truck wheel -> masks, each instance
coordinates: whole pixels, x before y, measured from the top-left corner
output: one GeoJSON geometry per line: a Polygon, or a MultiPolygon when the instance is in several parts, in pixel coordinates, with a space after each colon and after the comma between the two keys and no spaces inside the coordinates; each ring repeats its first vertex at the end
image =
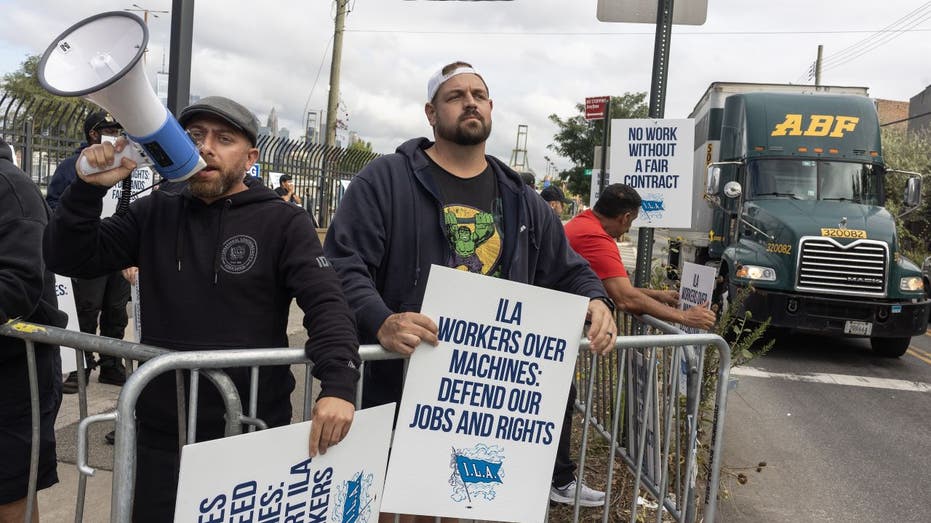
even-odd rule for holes
{"type": "Polygon", "coordinates": [[[910,344],[911,337],[903,337],[899,338],[870,338],[872,350],[878,355],[883,357],[896,358],[900,357],[905,354],[910,344]]]}

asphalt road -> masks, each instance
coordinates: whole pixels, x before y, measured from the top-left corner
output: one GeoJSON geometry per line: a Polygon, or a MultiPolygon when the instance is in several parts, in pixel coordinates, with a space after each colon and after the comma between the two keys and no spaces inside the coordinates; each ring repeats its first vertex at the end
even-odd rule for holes
{"type": "Polygon", "coordinates": [[[771,352],[735,372],[740,382],[728,397],[722,474],[731,497],[719,503],[719,522],[843,521],[884,522],[929,522],[927,504],[931,497],[931,334],[915,337],[907,354],[897,360],[873,356],[868,341],[799,335],[782,336],[771,352]],[[736,474],[746,474],[747,484],[738,484],[736,474]],[[757,472],[759,462],[767,463],[757,472]]]}

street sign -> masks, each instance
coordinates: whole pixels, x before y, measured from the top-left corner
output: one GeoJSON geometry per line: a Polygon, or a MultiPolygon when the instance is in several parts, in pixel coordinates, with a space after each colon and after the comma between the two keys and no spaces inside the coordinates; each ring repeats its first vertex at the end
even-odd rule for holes
{"type": "Polygon", "coordinates": [[[261,173],[260,163],[256,162],[252,166],[248,172],[249,175],[252,176],[256,177],[260,177],[261,173]]]}
{"type": "MultiPolygon", "coordinates": [[[[657,0],[598,0],[596,16],[599,21],[606,22],[646,23],[657,24],[657,0]]],[[[702,25],[706,22],[708,0],[676,0],[673,6],[673,24],[682,25],[702,25]]]]}
{"type": "Polygon", "coordinates": [[[593,170],[591,169],[584,169],[584,176],[591,176],[593,170]]]}
{"type": "Polygon", "coordinates": [[[605,118],[606,107],[609,100],[609,96],[602,96],[598,97],[587,97],[585,100],[585,120],[600,120],[605,118]]]}

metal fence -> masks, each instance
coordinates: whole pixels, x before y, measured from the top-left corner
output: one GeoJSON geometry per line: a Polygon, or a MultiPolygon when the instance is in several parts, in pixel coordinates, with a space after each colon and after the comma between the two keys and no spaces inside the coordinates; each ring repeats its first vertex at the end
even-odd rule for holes
{"type": "Polygon", "coordinates": [[[319,227],[327,227],[344,192],[346,183],[360,170],[379,155],[368,151],[345,149],[263,135],[259,137],[257,146],[260,151],[259,160],[262,176],[267,184],[277,184],[277,177],[283,174],[290,175],[295,186],[295,191],[302,200],[302,206],[314,215],[319,227]]]}
{"type": "MultiPolygon", "coordinates": [[[[311,213],[320,227],[328,225],[342,196],[346,183],[362,168],[380,155],[369,151],[325,146],[300,140],[292,140],[263,134],[258,140],[257,147],[260,152],[258,162],[260,176],[267,185],[277,185],[277,177],[284,173],[290,175],[303,207],[311,213]]],[[[0,131],[5,141],[14,147],[22,168],[40,187],[46,187],[57,166],[62,160],[75,153],[84,140],[83,123],[88,113],[89,104],[77,104],[62,100],[17,98],[7,93],[0,93],[0,131]]]]}
{"type": "MultiPolygon", "coordinates": [[[[659,522],[670,519],[681,522],[714,521],[716,507],[727,386],[730,366],[730,347],[721,337],[713,334],[685,334],[682,330],[647,315],[637,317],[622,313],[616,350],[601,359],[581,349],[574,380],[580,393],[575,408],[584,415],[579,468],[584,471],[591,430],[608,446],[607,455],[615,458],[630,473],[623,481],[614,479],[614,466],[604,470],[593,469],[591,473],[603,475],[607,498],[601,521],[637,521],[641,507],[659,522]],[[699,434],[703,406],[712,408],[710,421],[704,428],[711,440],[704,442],[709,453],[704,460],[699,460],[699,434]],[[612,508],[612,490],[616,487],[629,487],[628,499],[617,508],[629,512],[629,517],[612,508]],[[711,369],[716,381],[714,389],[704,386],[705,366],[709,360],[714,364],[711,369]],[[633,336],[635,322],[646,328],[646,335],[633,336]],[[698,482],[701,467],[705,473],[698,482]]],[[[580,510],[577,502],[573,512],[573,521],[578,521],[580,510]]]]}
{"type": "MultiPolygon", "coordinates": [[[[614,354],[601,358],[590,354],[583,339],[575,376],[581,393],[575,408],[585,414],[579,453],[579,477],[585,476],[587,461],[593,453],[590,435],[593,431],[608,448],[607,467],[588,469],[588,475],[606,486],[606,499],[601,521],[638,520],[638,503],[649,496],[658,501],[652,511],[657,523],[671,517],[677,521],[696,521],[698,498],[704,494],[703,521],[714,521],[730,358],[729,346],[717,334],[686,334],[653,318],[642,318],[660,334],[618,337],[614,354]],[[704,493],[695,480],[698,470],[697,452],[698,406],[702,389],[699,382],[705,349],[714,348],[719,362],[714,400],[714,421],[705,429],[712,434],[704,493]],[[626,509],[614,509],[612,501],[616,472],[628,471],[624,484],[629,488],[626,509]],[[679,353],[683,350],[688,381],[685,398],[680,398],[679,378],[679,353]],[[625,409],[636,412],[623,433],[620,428],[625,409]],[[631,363],[637,353],[646,358],[639,371],[631,363]],[[642,408],[633,406],[639,401],[624,402],[639,396],[642,408]],[[638,392],[624,385],[637,383],[638,392]]],[[[33,343],[57,344],[143,362],[124,384],[114,412],[87,417],[84,372],[78,372],[82,420],[78,432],[78,467],[81,472],[74,521],[82,521],[86,477],[94,472],[86,463],[87,428],[95,422],[114,421],[116,425],[111,501],[111,522],[124,522],[130,519],[134,480],[136,433],[134,409],[141,390],[156,376],[165,372],[191,370],[190,407],[186,420],[179,413],[179,442],[193,442],[196,431],[197,377],[201,372],[217,387],[226,406],[226,435],[240,434],[243,424],[264,429],[264,422],[255,417],[259,366],[309,364],[302,349],[223,350],[196,352],[178,352],[56,328],[16,321],[0,326],[0,334],[26,340],[31,385],[36,383],[33,343]],[[237,389],[221,368],[252,367],[251,403],[245,413],[237,389]]],[[[398,358],[374,344],[359,348],[363,361],[398,358]]],[[[36,494],[35,477],[39,454],[33,451],[27,506],[30,511],[36,494]]],[[[311,388],[309,367],[304,384],[303,419],[311,417],[311,388]]],[[[38,398],[34,389],[32,409],[34,438],[38,438],[39,422],[38,398]]],[[[576,499],[571,520],[579,521],[581,507],[576,499]]],[[[551,521],[565,521],[565,517],[549,515],[551,521]]],[[[83,367],[83,357],[78,353],[78,368],[83,367]]]]}

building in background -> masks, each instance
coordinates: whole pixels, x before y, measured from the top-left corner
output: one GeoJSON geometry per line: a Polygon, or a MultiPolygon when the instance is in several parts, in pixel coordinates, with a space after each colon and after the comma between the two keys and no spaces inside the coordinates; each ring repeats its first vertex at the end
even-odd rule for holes
{"type": "Polygon", "coordinates": [[[909,109],[910,103],[907,101],[901,101],[881,99],[876,98],[874,102],[879,118],[880,125],[899,131],[904,132],[908,130],[908,125],[909,109]]]}
{"type": "Polygon", "coordinates": [[[928,131],[931,126],[931,86],[928,86],[921,92],[912,97],[910,100],[908,112],[908,132],[928,131]]]}

